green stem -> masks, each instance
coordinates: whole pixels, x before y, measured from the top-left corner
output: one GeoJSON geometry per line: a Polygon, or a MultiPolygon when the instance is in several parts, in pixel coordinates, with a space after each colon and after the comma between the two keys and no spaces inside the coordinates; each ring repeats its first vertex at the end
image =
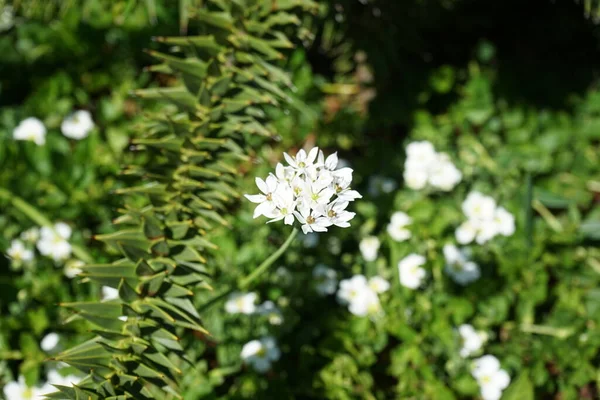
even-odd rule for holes
{"type": "MultiPolygon", "coordinates": [[[[0,199],[5,199],[17,209],[39,226],[44,226],[53,228],[53,224],[49,219],[33,206],[6,189],[0,188],[0,199]]],[[[92,257],[81,247],[72,244],[73,253],[81,260],[88,263],[93,261],[92,257]]]]}
{"type": "Polygon", "coordinates": [[[270,256],[265,260],[251,273],[247,276],[239,280],[236,286],[228,288],[218,295],[199,307],[199,312],[205,311],[215,304],[219,303],[223,299],[229,296],[229,295],[237,290],[245,290],[259,277],[268,270],[271,265],[284,253],[298,234],[298,229],[294,227],[290,234],[284,243],[270,256]]]}

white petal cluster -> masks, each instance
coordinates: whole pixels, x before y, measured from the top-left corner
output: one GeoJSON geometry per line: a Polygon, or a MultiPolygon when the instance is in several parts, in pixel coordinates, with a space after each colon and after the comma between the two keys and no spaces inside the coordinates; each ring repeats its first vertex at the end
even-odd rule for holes
{"type": "Polygon", "coordinates": [[[19,124],[13,131],[13,139],[17,140],[26,141],[31,141],[35,143],[40,146],[45,144],[47,130],[43,123],[38,119],[34,117],[29,117],[19,123],[19,124]]]}
{"type": "Polygon", "coordinates": [[[463,212],[468,219],[458,227],[455,233],[456,239],[460,244],[467,244],[475,241],[479,244],[483,244],[497,235],[510,236],[515,233],[515,220],[512,214],[502,207],[498,207],[494,199],[479,192],[473,191],[467,196],[462,205],[463,212]]]}
{"type": "Polygon", "coordinates": [[[34,244],[39,240],[40,234],[39,228],[33,227],[29,229],[25,231],[24,231],[20,234],[20,238],[24,241],[31,244],[34,244]]]}
{"type": "Polygon", "coordinates": [[[256,371],[260,373],[265,373],[271,368],[271,364],[280,359],[281,353],[274,338],[269,336],[261,338],[260,340],[252,340],[244,345],[241,352],[241,357],[245,364],[251,366],[256,371]]]}
{"type": "Polygon", "coordinates": [[[21,240],[16,239],[11,241],[11,245],[6,252],[7,256],[11,259],[13,263],[19,264],[31,262],[34,258],[34,254],[32,250],[28,249],[21,240]]]}
{"type": "Polygon", "coordinates": [[[80,140],[88,136],[90,132],[94,127],[94,123],[90,112],[86,110],[78,110],[65,118],[61,124],[61,130],[64,136],[76,140],[80,140]]]}
{"type": "Polygon", "coordinates": [[[74,278],[78,275],[83,272],[81,268],[85,265],[85,263],[79,260],[71,260],[65,264],[64,269],[63,271],[65,276],[70,279],[74,278]]]}
{"type": "Polygon", "coordinates": [[[353,170],[347,167],[337,169],[338,163],[337,152],[331,155],[325,159],[323,152],[316,147],[307,152],[301,150],[293,157],[284,152],[284,157],[289,165],[277,164],[275,174],[271,173],[265,180],[256,177],[256,183],[261,193],[254,195],[244,195],[247,199],[254,203],[258,204],[254,212],[254,218],[264,215],[272,222],[283,220],[286,225],[293,225],[295,218],[300,222],[302,229],[305,234],[312,232],[325,232],[332,225],[344,228],[349,227],[349,222],[356,214],[346,210],[350,202],[362,197],[358,192],[350,188],[353,170]]]}
{"type": "Polygon", "coordinates": [[[249,293],[233,292],[229,297],[225,305],[225,309],[227,313],[232,314],[244,314],[248,315],[256,312],[256,303],[258,296],[255,292],[249,293]]]}
{"type": "Polygon", "coordinates": [[[499,360],[495,357],[491,355],[486,355],[475,360],[473,365],[472,372],[473,377],[476,379],[480,387],[480,393],[483,400],[499,400],[502,394],[503,390],[507,388],[510,382],[510,377],[506,371],[501,368],[499,360]]]}
{"type": "Polygon", "coordinates": [[[348,306],[349,311],[353,314],[361,317],[368,316],[375,317],[381,314],[382,310],[378,294],[385,292],[389,289],[389,282],[378,276],[372,278],[368,280],[364,275],[354,275],[352,278],[340,281],[339,288],[337,294],[337,298],[340,303],[348,306]]]}
{"type": "Polygon", "coordinates": [[[369,236],[362,239],[359,244],[359,248],[362,255],[365,260],[369,262],[374,261],[377,257],[380,246],[380,241],[377,237],[373,236],[369,236]]]}
{"type": "Polygon", "coordinates": [[[18,381],[8,382],[3,388],[4,398],[12,400],[36,400],[41,399],[44,394],[50,392],[50,389],[54,389],[53,391],[57,391],[52,387],[47,384],[42,387],[28,387],[23,376],[19,376],[18,381]]]}
{"type": "Polygon", "coordinates": [[[445,153],[440,153],[436,152],[433,145],[427,141],[417,141],[409,144],[406,148],[407,155],[403,177],[406,185],[410,188],[416,190],[421,190],[428,186],[434,189],[445,191],[450,191],[462,180],[462,174],[452,162],[449,156],[445,153]]]}
{"type": "Polygon", "coordinates": [[[460,352],[460,356],[464,358],[468,357],[472,355],[481,349],[485,339],[485,335],[481,332],[475,330],[472,325],[467,324],[463,324],[458,327],[458,332],[460,336],[462,345],[460,352]]]}
{"type": "Polygon", "coordinates": [[[480,278],[481,273],[478,264],[470,260],[469,261],[468,252],[464,249],[460,249],[452,244],[446,244],[443,248],[443,252],[445,259],[445,271],[455,282],[461,285],[466,285],[480,278]]]}
{"type": "Polygon", "coordinates": [[[426,263],[425,257],[413,253],[408,255],[400,261],[398,265],[399,279],[400,283],[405,287],[412,289],[415,289],[421,286],[422,282],[426,275],[426,271],[420,267],[426,263]]]}
{"type": "Polygon", "coordinates": [[[411,233],[406,227],[412,223],[412,219],[405,213],[399,211],[392,214],[390,222],[387,227],[387,231],[392,239],[398,242],[406,241],[411,237],[411,233]]]}
{"type": "Polygon", "coordinates": [[[338,281],[336,271],[322,264],[318,264],[313,270],[312,274],[315,285],[315,289],[319,295],[324,296],[333,294],[336,290],[338,281]]]}
{"type": "Polygon", "coordinates": [[[37,249],[42,255],[50,257],[56,262],[65,260],[70,257],[72,248],[68,240],[72,233],[71,227],[64,223],[56,223],[53,228],[49,227],[42,227],[40,231],[40,237],[37,243],[37,249]]]}
{"type": "Polygon", "coordinates": [[[45,351],[47,352],[51,351],[56,348],[59,342],[60,338],[58,334],[53,332],[46,334],[42,339],[40,343],[40,348],[45,351]]]}

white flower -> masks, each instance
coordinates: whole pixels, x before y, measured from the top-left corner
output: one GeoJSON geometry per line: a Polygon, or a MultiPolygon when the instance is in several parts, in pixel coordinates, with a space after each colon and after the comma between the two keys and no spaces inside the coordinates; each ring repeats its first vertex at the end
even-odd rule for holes
{"type": "Polygon", "coordinates": [[[474,225],[471,221],[467,220],[460,225],[457,229],[455,233],[456,240],[461,244],[466,244],[470,243],[474,240],[477,235],[478,230],[476,225],[474,225]]]}
{"type": "Polygon", "coordinates": [[[415,289],[419,287],[426,274],[425,270],[419,266],[425,264],[426,260],[423,256],[414,253],[407,256],[399,262],[398,267],[400,283],[404,286],[411,289],[415,289]]]}
{"type": "Polygon", "coordinates": [[[245,293],[235,292],[230,295],[229,298],[225,304],[225,309],[228,313],[233,314],[241,313],[244,314],[253,314],[256,310],[256,302],[258,297],[256,293],[245,293]]]}
{"type": "Polygon", "coordinates": [[[365,316],[369,315],[374,316],[381,312],[381,306],[376,292],[368,285],[366,277],[363,275],[355,275],[352,278],[340,281],[339,289],[337,294],[337,298],[340,303],[347,305],[350,312],[355,315],[360,316],[365,316]]]}
{"type": "Polygon", "coordinates": [[[324,265],[320,264],[314,268],[312,273],[315,284],[315,288],[318,294],[324,296],[332,294],[336,291],[337,283],[337,272],[334,270],[324,265]]]}
{"type": "Polygon", "coordinates": [[[458,332],[460,336],[462,345],[460,352],[460,356],[464,358],[468,357],[480,350],[483,344],[484,339],[484,335],[474,329],[471,325],[467,324],[463,324],[458,327],[458,332]]]}
{"type": "Polygon", "coordinates": [[[33,260],[34,256],[33,252],[25,247],[22,241],[16,239],[11,241],[11,245],[7,250],[7,255],[14,261],[18,263],[29,262],[33,260]]]}
{"type": "Polygon", "coordinates": [[[312,210],[307,204],[303,204],[298,207],[298,211],[295,211],[294,214],[298,220],[302,225],[301,226],[303,233],[316,232],[326,232],[328,227],[332,225],[329,219],[322,214],[319,210],[312,210]]]}
{"type": "Polygon", "coordinates": [[[510,236],[514,234],[515,230],[515,221],[514,216],[502,207],[498,207],[495,212],[494,219],[494,224],[495,222],[497,232],[504,236],[510,236]]]}
{"type": "Polygon", "coordinates": [[[281,353],[274,338],[270,337],[265,337],[258,340],[252,340],[244,345],[241,352],[241,357],[245,364],[249,365],[256,371],[260,373],[265,373],[271,368],[271,364],[280,359],[281,353]]]}
{"type": "Polygon", "coordinates": [[[380,294],[386,292],[390,287],[390,283],[385,279],[380,276],[374,276],[369,279],[368,284],[368,285],[375,293],[380,294]]]}
{"type": "Polygon", "coordinates": [[[33,227],[21,233],[20,238],[24,241],[33,244],[39,239],[40,235],[39,229],[35,227],[33,227]]]}
{"type": "Polygon", "coordinates": [[[313,232],[325,232],[333,225],[344,228],[351,226],[349,222],[356,214],[345,210],[349,202],[362,198],[360,194],[350,188],[352,177],[352,169],[347,167],[337,169],[338,163],[337,153],[325,158],[322,152],[316,147],[308,152],[301,150],[293,157],[284,152],[284,157],[289,165],[277,164],[275,174],[270,173],[265,182],[256,177],[256,183],[262,193],[257,195],[245,195],[248,200],[259,204],[255,209],[254,218],[263,215],[270,218],[270,222],[283,220],[285,224],[292,225],[295,217],[301,224],[302,230],[305,234],[313,232]]]}
{"type": "Polygon", "coordinates": [[[455,246],[451,244],[446,244],[443,248],[443,253],[446,261],[445,270],[451,277],[454,281],[462,285],[465,285],[479,279],[480,275],[480,270],[478,265],[468,259],[467,251],[463,250],[460,250],[455,246]]]}
{"type": "Polygon", "coordinates": [[[40,345],[41,349],[47,352],[48,352],[54,349],[58,344],[60,338],[58,334],[57,334],[53,332],[43,336],[45,337],[41,340],[40,345]]]}
{"type": "Polygon", "coordinates": [[[487,355],[475,360],[473,365],[472,374],[477,381],[480,387],[480,392],[483,400],[496,400],[500,399],[503,390],[508,387],[510,381],[510,377],[507,372],[500,367],[500,363],[497,358],[491,355],[487,355]]]}
{"type": "Polygon", "coordinates": [[[462,180],[462,174],[452,162],[449,156],[445,153],[437,153],[431,143],[427,141],[409,143],[406,149],[407,157],[403,174],[405,184],[410,188],[416,190],[424,189],[428,185],[433,188],[445,191],[450,191],[462,180]]]}
{"type": "Polygon", "coordinates": [[[259,189],[264,194],[250,195],[246,194],[245,197],[251,202],[259,204],[255,209],[253,216],[253,218],[257,218],[262,215],[269,217],[273,213],[275,206],[273,199],[274,194],[277,189],[279,183],[276,177],[270,174],[265,181],[257,177],[255,181],[259,189]]]}
{"type": "Polygon", "coordinates": [[[47,131],[43,123],[39,119],[31,117],[20,122],[18,126],[14,129],[13,133],[13,137],[15,140],[30,141],[34,142],[38,145],[44,145],[47,131]]]}
{"type": "Polygon", "coordinates": [[[462,244],[466,244],[470,243],[474,240],[479,244],[483,244],[499,234],[506,236],[511,236],[515,231],[515,221],[513,215],[511,214],[502,207],[497,207],[495,200],[476,191],[472,191],[467,197],[462,205],[462,210],[468,219],[457,229],[455,234],[458,242],[462,244]]]}
{"type": "Polygon", "coordinates": [[[81,268],[85,265],[85,263],[79,260],[73,260],[71,261],[66,263],[64,269],[64,274],[66,277],[71,279],[74,278],[82,272],[83,272],[81,268]]]}
{"type": "Polygon", "coordinates": [[[268,300],[263,303],[257,307],[256,312],[260,315],[267,316],[268,321],[272,325],[281,325],[283,322],[283,315],[281,311],[272,301],[268,300]]]}
{"type": "Polygon", "coordinates": [[[45,388],[35,387],[28,387],[23,376],[19,376],[18,381],[13,381],[6,384],[3,389],[4,395],[6,399],[15,400],[38,400],[43,395],[45,388]]]}
{"type": "Polygon", "coordinates": [[[94,123],[91,116],[90,112],[86,110],[78,110],[64,119],[61,125],[61,130],[64,136],[76,140],[80,140],[88,136],[90,131],[94,128],[94,123]]]}
{"type": "Polygon", "coordinates": [[[412,223],[412,219],[405,213],[399,211],[392,214],[391,220],[387,227],[387,232],[392,238],[394,240],[399,242],[407,240],[411,237],[411,232],[405,227],[412,223]]]}
{"type": "Polygon", "coordinates": [[[71,254],[72,248],[68,241],[72,232],[70,227],[64,223],[56,223],[53,228],[47,227],[42,227],[40,231],[40,238],[37,243],[37,247],[42,255],[51,257],[55,261],[61,261],[67,259],[71,254]]]}
{"type": "Polygon", "coordinates": [[[467,196],[462,205],[463,212],[467,217],[468,219],[478,221],[489,221],[493,219],[496,207],[496,203],[494,199],[488,196],[486,196],[477,191],[473,191],[467,196]]]}
{"type": "Polygon", "coordinates": [[[119,294],[118,289],[107,286],[102,286],[101,290],[102,294],[102,300],[104,301],[108,301],[112,300],[117,299],[119,298],[119,294]]]}
{"type": "Polygon", "coordinates": [[[380,246],[380,242],[378,238],[374,236],[370,236],[362,239],[359,244],[359,248],[362,255],[365,260],[369,262],[374,261],[377,257],[378,251],[380,246]]]}

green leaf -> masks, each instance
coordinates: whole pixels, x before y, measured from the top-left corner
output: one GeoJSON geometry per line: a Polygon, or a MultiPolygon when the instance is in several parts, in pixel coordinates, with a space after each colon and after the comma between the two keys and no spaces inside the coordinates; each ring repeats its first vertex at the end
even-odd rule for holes
{"type": "Polygon", "coordinates": [[[527,370],[523,370],[518,378],[510,384],[510,385],[503,394],[502,397],[503,400],[534,400],[535,396],[533,384],[531,382],[529,378],[529,373],[527,370]]]}

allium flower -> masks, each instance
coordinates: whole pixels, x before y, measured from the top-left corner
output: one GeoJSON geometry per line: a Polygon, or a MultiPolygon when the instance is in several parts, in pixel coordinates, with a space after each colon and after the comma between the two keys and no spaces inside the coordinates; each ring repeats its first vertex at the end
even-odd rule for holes
{"type": "Polygon", "coordinates": [[[340,303],[348,306],[349,311],[353,314],[359,316],[366,316],[368,315],[375,316],[381,312],[381,306],[377,294],[369,285],[365,276],[361,275],[355,275],[352,278],[340,281],[339,289],[337,294],[337,298],[340,303]]]}
{"type": "Polygon", "coordinates": [[[378,238],[374,236],[370,236],[362,239],[359,244],[359,248],[362,255],[365,260],[369,262],[373,261],[377,258],[378,252],[380,246],[380,242],[378,238]]]}
{"type": "Polygon", "coordinates": [[[256,177],[256,183],[262,194],[244,196],[249,200],[258,204],[254,212],[254,219],[262,215],[270,218],[269,222],[283,220],[285,224],[292,225],[295,218],[299,222],[304,233],[319,232],[325,232],[333,225],[344,228],[350,226],[349,222],[356,214],[345,210],[350,202],[362,196],[350,188],[352,180],[352,169],[347,167],[336,169],[338,165],[337,153],[325,158],[323,153],[317,148],[313,148],[307,153],[302,149],[293,157],[284,152],[284,157],[289,165],[277,164],[275,174],[270,174],[265,181],[256,177]]]}
{"type": "Polygon", "coordinates": [[[64,136],[76,140],[80,140],[88,136],[90,131],[94,128],[94,123],[91,116],[90,112],[85,110],[78,110],[64,119],[61,125],[61,130],[64,136]]]}
{"type": "Polygon", "coordinates": [[[420,266],[425,264],[426,260],[423,256],[415,254],[410,254],[400,261],[398,265],[399,277],[400,283],[404,286],[411,289],[415,289],[419,287],[427,272],[420,266]]]}
{"type": "Polygon", "coordinates": [[[7,254],[14,262],[19,263],[24,263],[32,261],[34,257],[33,251],[30,250],[25,247],[22,241],[16,239],[11,241],[11,245],[7,250],[7,254]]]}
{"type": "Polygon", "coordinates": [[[446,244],[443,249],[443,253],[446,261],[445,270],[447,273],[453,280],[461,285],[465,285],[477,280],[480,276],[480,270],[478,265],[474,262],[469,260],[468,256],[468,252],[464,250],[460,250],[455,246],[451,244],[446,244]]]}
{"type": "Polygon", "coordinates": [[[468,219],[458,227],[455,234],[457,241],[462,244],[468,244],[475,240],[479,244],[483,244],[499,234],[506,236],[511,236],[515,231],[515,221],[513,215],[502,207],[497,207],[495,200],[476,191],[472,191],[467,197],[462,205],[463,212],[468,219]]]}
{"type": "Polygon", "coordinates": [[[480,387],[480,392],[483,400],[499,400],[502,394],[503,390],[507,388],[510,382],[510,377],[506,371],[501,368],[500,363],[497,358],[491,355],[487,355],[475,360],[473,365],[472,374],[477,381],[480,387]]]}
{"type": "Polygon", "coordinates": [[[55,261],[62,261],[68,258],[71,254],[72,248],[68,241],[72,232],[71,228],[66,223],[56,223],[53,228],[47,227],[42,227],[40,231],[40,238],[37,243],[37,248],[42,255],[50,257],[55,261]]]}
{"type": "Polygon", "coordinates": [[[387,233],[391,236],[393,240],[400,242],[407,240],[411,237],[411,232],[405,227],[412,223],[412,219],[405,213],[399,211],[392,214],[391,220],[387,227],[387,233]]]}
{"type": "Polygon", "coordinates": [[[463,324],[458,327],[458,332],[460,336],[462,345],[460,352],[460,356],[464,358],[468,357],[480,350],[483,344],[484,340],[484,336],[481,332],[477,332],[471,325],[467,324],[463,324]]]}
{"type": "Polygon", "coordinates": [[[28,387],[23,376],[19,376],[18,381],[13,381],[6,384],[3,388],[4,395],[6,399],[15,400],[37,400],[46,392],[46,387],[43,388],[39,387],[28,387]]]}
{"type": "Polygon", "coordinates": [[[334,270],[324,265],[320,264],[314,268],[312,273],[315,284],[315,288],[318,294],[324,296],[332,294],[336,291],[337,283],[337,272],[334,270]]]}
{"type": "Polygon", "coordinates": [[[406,148],[407,157],[405,163],[405,167],[403,175],[405,183],[408,187],[415,190],[419,190],[423,189],[429,185],[432,188],[444,191],[450,191],[462,180],[462,174],[452,162],[449,156],[445,153],[437,153],[431,143],[427,141],[411,142],[406,148]]]}
{"type": "Polygon", "coordinates": [[[38,228],[34,227],[31,228],[21,233],[20,238],[24,241],[33,244],[38,240],[40,236],[40,232],[38,228]]]}
{"type": "Polygon", "coordinates": [[[245,293],[235,292],[230,295],[229,298],[225,304],[225,309],[228,313],[232,314],[236,314],[240,313],[245,314],[253,314],[256,310],[256,302],[258,297],[256,293],[245,293]]]}
{"type": "Polygon", "coordinates": [[[45,140],[47,131],[43,123],[39,119],[31,117],[20,122],[18,126],[14,129],[13,134],[13,138],[16,140],[31,141],[35,143],[40,146],[45,144],[45,140]]]}
{"type": "Polygon", "coordinates": [[[241,352],[241,357],[245,364],[249,365],[256,371],[260,373],[265,373],[271,368],[271,364],[280,359],[281,353],[274,338],[270,337],[265,337],[258,340],[252,340],[244,345],[241,352]]]}
{"type": "Polygon", "coordinates": [[[258,306],[256,310],[257,314],[261,315],[266,316],[268,320],[271,325],[281,325],[284,320],[283,315],[281,311],[272,301],[268,300],[258,306]]]}
{"type": "Polygon", "coordinates": [[[46,352],[48,352],[52,350],[57,346],[60,339],[59,335],[56,333],[52,332],[46,335],[42,339],[40,343],[40,348],[46,352]]]}
{"type": "Polygon", "coordinates": [[[390,283],[385,279],[380,276],[374,276],[369,279],[368,284],[368,285],[375,293],[380,294],[386,292],[390,287],[390,283]]]}
{"type": "Polygon", "coordinates": [[[119,298],[119,294],[118,289],[107,286],[102,286],[101,290],[102,294],[102,301],[108,301],[112,300],[117,299],[119,298]]]}

